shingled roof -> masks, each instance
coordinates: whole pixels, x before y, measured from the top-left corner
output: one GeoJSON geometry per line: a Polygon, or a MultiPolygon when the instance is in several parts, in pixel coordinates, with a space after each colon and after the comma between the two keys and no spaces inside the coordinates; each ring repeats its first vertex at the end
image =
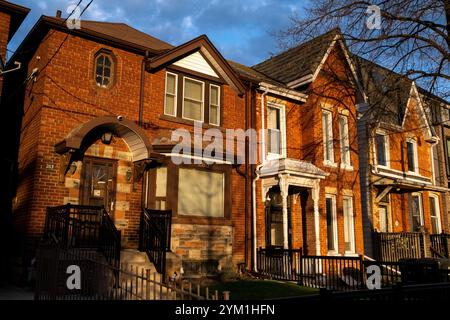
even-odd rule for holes
{"type": "Polygon", "coordinates": [[[173,47],[172,45],[138,30],[124,23],[116,23],[96,21],[92,21],[82,20],[81,23],[81,28],[89,30],[118,39],[119,40],[124,40],[137,45],[151,49],[160,51],[172,49],[173,47]]]}
{"type": "Polygon", "coordinates": [[[285,84],[314,73],[319,66],[331,43],[340,32],[339,28],[335,28],[324,34],[275,56],[252,67],[252,68],[268,77],[276,80],[285,84]]]}

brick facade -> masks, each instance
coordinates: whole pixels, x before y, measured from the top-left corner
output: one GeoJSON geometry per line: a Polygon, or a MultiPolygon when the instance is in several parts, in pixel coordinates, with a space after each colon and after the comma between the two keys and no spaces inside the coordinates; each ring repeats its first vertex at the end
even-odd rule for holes
{"type": "MultiPolygon", "coordinates": [[[[11,18],[9,14],[2,12],[0,12],[0,55],[5,63],[6,59],[7,49],[9,30],[10,30],[10,20],[11,18]]],[[[2,94],[3,81],[3,78],[4,77],[0,76],[0,98],[2,94]]]]}

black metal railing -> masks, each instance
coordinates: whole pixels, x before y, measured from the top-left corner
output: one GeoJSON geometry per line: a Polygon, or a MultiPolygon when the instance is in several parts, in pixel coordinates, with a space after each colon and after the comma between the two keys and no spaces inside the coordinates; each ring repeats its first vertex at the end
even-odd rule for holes
{"type": "Polygon", "coordinates": [[[43,240],[48,243],[53,243],[57,245],[61,248],[75,248],[96,249],[101,252],[109,263],[117,265],[120,263],[121,236],[110,217],[103,207],[95,206],[88,206],[67,204],[67,205],[55,207],[48,207],[44,229],[43,240]]]}
{"type": "Polygon", "coordinates": [[[440,234],[434,234],[430,235],[430,243],[431,241],[430,247],[432,256],[436,258],[443,258],[450,259],[450,234],[442,233],[440,234]]]}
{"type": "Polygon", "coordinates": [[[398,261],[402,259],[417,258],[424,258],[425,256],[424,234],[419,232],[384,233],[375,232],[374,235],[375,260],[380,261],[398,261]]]}
{"type": "Polygon", "coordinates": [[[157,271],[162,274],[164,280],[165,279],[166,259],[166,252],[170,250],[171,228],[172,213],[171,210],[159,210],[143,209],[141,218],[140,239],[140,250],[146,252],[150,260],[154,265],[157,271]]]}
{"type": "Polygon", "coordinates": [[[293,249],[271,248],[259,248],[257,251],[257,268],[260,274],[269,276],[274,279],[278,280],[299,281],[301,272],[301,262],[302,249],[293,249]]]}

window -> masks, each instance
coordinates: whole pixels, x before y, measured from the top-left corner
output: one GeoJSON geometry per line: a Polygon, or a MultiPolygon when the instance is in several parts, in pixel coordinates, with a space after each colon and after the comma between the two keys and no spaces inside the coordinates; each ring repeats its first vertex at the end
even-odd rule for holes
{"type": "Polygon", "coordinates": [[[350,164],[350,149],[348,131],[348,120],[346,116],[341,115],[339,118],[340,143],[341,151],[341,160],[342,164],[349,166],[350,164]]]}
{"type": "Polygon", "coordinates": [[[209,110],[209,123],[215,125],[220,125],[220,87],[215,85],[210,85],[209,110]]]}
{"type": "Polygon", "coordinates": [[[336,203],[334,195],[326,195],[326,209],[327,231],[327,247],[329,252],[333,253],[337,253],[338,249],[337,241],[338,243],[337,234],[336,211],[336,203]]]}
{"type": "Polygon", "coordinates": [[[383,166],[388,166],[388,151],[387,136],[384,134],[377,133],[375,137],[376,155],[377,164],[383,166]]]}
{"type": "Polygon", "coordinates": [[[225,182],[224,173],[207,171],[192,169],[180,168],[179,171],[178,196],[178,215],[189,215],[207,217],[224,217],[224,204],[225,182]]]}
{"type": "Polygon", "coordinates": [[[379,231],[382,232],[389,232],[389,225],[388,206],[386,205],[379,205],[378,209],[379,217],[379,231]]]}
{"type": "Polygon", "coordinates": [[[166,203],[167,181],[167,167],[160,167],[156,169],[156,180],[155,201],[155,209],[160,210],[165,210],[166,208],[166,203]]]}
{"type": "Polygon", "coordinates": [[[165,98],[165,102],[164,113],[167,115],[176,116],[177,94],[177,75],[172,73],[166,73],[166,81],[165,98]]]}
{"type": "Polygon", "coordinates": [[[267,135],[268,153],[270,154],[281,155],[283,151],[282,149],[283,143],[282,131],[284,130],[282,112],[282,108],[272,105],[268,105],[267,110],[267,128],[268,130],[267,135]]]}
{"type": "Polygon", "coordinates": [[[96,84],[101,87],[106,88],[111,87],[113,80],[113,61],[112,56],[108,53],[101,51],[95,58],[95,76],[96,84]]]}
{"type": "Polygon", "coordinates": [[[330,111],[323,110],[322,113],[322,120],[323,138],[324,160],[327,163],[334,163],[333,137],[332,124],[332,115],[330,111]]]}
{"type": "Polygon", "coordinates": [[[450,137],[447,137],[446,140],[446,158],[447,164],[446,162],[447,168],[447,173],[450,177],[450,137]]]}
{"type": "Polygon", "coordinates": [[[350,197],[344,197],[343,200],[344,222],[344,229],[345,251],[353,254],[355,251],[354,227],[353,207],[352,202],[352,198],[350,197]]]}
{"type": "Polygon", "coordinates": [[[200,121],[203,121],[204,115],[204,83],[200,81],[185,77],[184,80],[184,89],[183,110],[182,114],[185,119],[200,121]]]}
{"type": "Polygon", "coordinates": [[[439,202],[438,197],[434,195],[429,196],[430,207],[431,227],[432,234],[437,234],[441,233],[440,219],[439,202]]]}
{"type": "Polygon", "coordinates": [[[413,172],[418,172],[417,157],[417,144],[415,140],[409,140],[406,142],[407,148],[407,153],[408,167],[408,171],[413,172]]]}
{"type": "Polygon", "coordinates": [[[410,194],[409,197],[409,205],[411,221],[411,231],[414,232],[418,231],[423,225],[423,214],[421,196],[421,195],[416,193],[414,194],[410,194]]]}

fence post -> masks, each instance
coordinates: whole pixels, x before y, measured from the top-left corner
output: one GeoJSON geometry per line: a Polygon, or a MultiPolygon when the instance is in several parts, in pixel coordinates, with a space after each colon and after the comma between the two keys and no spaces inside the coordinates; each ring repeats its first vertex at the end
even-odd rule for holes
{"type": "Polygon", "coordinates": [[[363,255],[359,255],[360,271],[361,280],[360,278],[361,285],[361,289],[364,289],[365,287],[365,269],[363,259],[363,255]]]}
{"type": "Polygon", "coordinates": [[[299,253],[299,285],[303,285],[303,250],[304,249],[300,248],[299,253]]]}
{"type": "Polygon", "coordinates": [[[229,291],[225,291],[224,290],[223,295],[224,300],[229,300],[230,296],[230,292],[229,291]]]}

